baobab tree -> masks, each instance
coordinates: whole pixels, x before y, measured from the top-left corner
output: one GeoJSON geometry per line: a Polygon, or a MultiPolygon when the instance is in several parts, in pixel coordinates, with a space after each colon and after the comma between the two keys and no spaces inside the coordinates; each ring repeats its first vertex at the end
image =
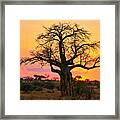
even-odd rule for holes
{"type": "Polygon", "coordinates": [[[21,59],[21,65],[22,63],[29,64],[40,63],[42,66],[46,64],[49,64],[52,72],[53,72],[57,73],[60,77],[61,94],[71,96],[72,94],[71,83],[72,85],[72,74],[71,70],[77,67],[78,67],[89,70],[100,66],[100,58],[99,53],[100,41],[94,41],[90,39],[91,37],[91,33],[78,25],[79,24],[61,23],[61,22],[57,24],[53,24],[52,26],[48,27],[44,27],[45,31],[45,32],[38,35],[36,39],[37,45],[35,49],[30,52],[31,57],[21,59]]]}

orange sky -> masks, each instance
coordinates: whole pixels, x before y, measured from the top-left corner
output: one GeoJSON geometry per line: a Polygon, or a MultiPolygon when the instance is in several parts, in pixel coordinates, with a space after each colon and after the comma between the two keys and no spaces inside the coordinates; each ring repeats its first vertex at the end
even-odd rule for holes
{"type": "MultiPolygon", "coordinates": [[[[26,57],[30,56],[30,50],[31,50],[35,48],[36,44],[35,40],[37,35],[42,32],[43,34],[44,30],[43,26],[49,27],[50,26],[53,24],[60,22],[66,22],[75,23],[79,24],[79,25],[92,33],[91,39],[96,41],[100,40],[100,21],[98,20],[21,20],[20,23],[20,57],[26,57]]],[[[57,77],[58,75],[50,72],[50,67],[48,66],[44,66],[46,67],[41,68],[39,64],[35,64],[33,65],[29,65],[25,66],[23,65],[21,66],[20,75],[21,77],[26,76],[31,76],[35,74],[47,74],[51,75],[51,78],[55,76],[57,77]]],[[[80,68],[75,68],[72,72],[74,76],[79,75],[83,76],[84,79],[89,78],[87,79],[96,80],[100,80],[100,68],[96,68],[91,70],[84,70],[80,68]]]]}

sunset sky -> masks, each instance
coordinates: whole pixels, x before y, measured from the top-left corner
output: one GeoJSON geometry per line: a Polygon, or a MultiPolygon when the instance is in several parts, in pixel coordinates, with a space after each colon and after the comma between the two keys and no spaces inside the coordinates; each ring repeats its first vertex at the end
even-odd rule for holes
{"type": "MultiPolygon", "coordinates": [[[[20,58],[25,57],[30,57],[30,51],[34,49],[35,48],[37,44],[36,44],[35,40],[38,34],[43,33],[44,33],[44,29],[43,26],[48,27],[49,27],[53,24],[61,22],[66,23],[77,23],[79,25],[92,33],[92,35],[90,39],[94,41],[94,40],[99,41],[100,39],[100,21],[98,20],[21,20],[20,23],[20,58]]],[[[55,77],[59,77],[59,75],[51,72],[50,69],[49,65],[47,65],[42,68],[41,67],[37,62],[36,64],[28,65],[21,65],[20,70],[20,77],[31,76],[35,75],[33,74],[44,75],[50,75],[49,79],[51,79],[55,77]]],[[[82,79],[99,80],[100,80],[100,68],[96,68],[91,70],[86,70],[79,68],[75,68],[72,72],[73,76],[75,76],[79,75],[83,77],[82,79]]]]}

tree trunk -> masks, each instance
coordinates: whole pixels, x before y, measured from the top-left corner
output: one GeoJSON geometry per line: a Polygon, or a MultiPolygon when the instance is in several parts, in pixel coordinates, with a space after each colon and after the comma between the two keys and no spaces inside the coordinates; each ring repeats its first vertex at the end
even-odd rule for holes
{"type": "Polygon", "coordinates": [[[61,91],[61,95],[64,96],[71,96],[72,94],[72,85],[71,87],[72,81],[72,75],[68,68],[69,67],[64,67],[66,68],[62,69],[62,74],[60,75],[61,81],[60,80],[61,91]]]}

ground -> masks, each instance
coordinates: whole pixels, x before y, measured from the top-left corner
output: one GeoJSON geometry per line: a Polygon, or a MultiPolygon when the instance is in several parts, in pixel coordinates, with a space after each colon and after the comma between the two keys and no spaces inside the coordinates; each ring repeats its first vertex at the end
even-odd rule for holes
{"type": "Polygon", "coordinates": [[[35,81],[30,83],[28,82],[26,83],[22,81],[21,84],[20,99],[23,100],[99,100],[100,98],[100,82],[98,81],[88,81],[90,82],[83,81],[79,81],[75,82],[74,92],[74,96],[61,96],[61,92],[59,88],[59,81],[41,81],[37,82],[35,81]]]}

